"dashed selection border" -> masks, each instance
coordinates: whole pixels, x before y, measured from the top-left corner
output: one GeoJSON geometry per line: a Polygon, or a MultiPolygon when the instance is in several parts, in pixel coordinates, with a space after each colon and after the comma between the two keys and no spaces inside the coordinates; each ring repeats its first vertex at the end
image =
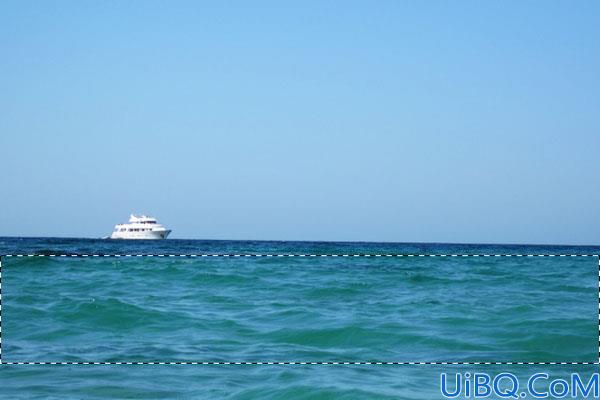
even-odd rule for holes
{"type": "Polygon", "coordinates": [[[0,255],[0,365],[207,365],[234,365],[274,366],[281,365],[329,365],[340,366],[363,365],[600,365],[600,254],[393,254],[369,254],[365,253],[351,254],[262,254],[248,253],[244,254],[230,253],[206,253],[204,254],[8,254],[0,255]],[[107,257],[111,258],[130,257],[204,258],[213,257],[231,258],[286,257],[306,257],[310,258],[327,257],[340,257],[344,258],[365,257],[460,257],[598,257],[598,361],[590,362],[533,362],[487,361],[98,361],[2,361],[2,354],[2,262],[2,257],[51,257],[68,258],[107,257]]]}

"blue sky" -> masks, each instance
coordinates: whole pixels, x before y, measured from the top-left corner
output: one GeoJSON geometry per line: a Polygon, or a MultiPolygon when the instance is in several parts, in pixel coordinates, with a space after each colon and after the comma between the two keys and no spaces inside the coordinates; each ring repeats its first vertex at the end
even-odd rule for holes
{"type": "Polygon", "coordinates": [[[0,235],[102,237],[132,212],[148,212],[173,229],[173,238],[412,241],[600,244],[600,196],[598,152],[600,148],[600,3],[596,1],[485,1],[274,2],[118,1],[27,2],[7,1],[0,8],[0,163],[0,235]]]}

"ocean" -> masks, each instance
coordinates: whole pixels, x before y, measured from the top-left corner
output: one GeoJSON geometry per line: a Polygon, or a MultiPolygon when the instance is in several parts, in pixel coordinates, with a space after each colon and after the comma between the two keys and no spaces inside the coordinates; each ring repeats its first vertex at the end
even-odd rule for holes
{"type": "Polygon", "coordinates": [[[598,255],[600,247],[383,243],[167,240],[161,241],[123,241],[45,238],[0,238],[1,278],[1,339],[0,396],[4,398],[94,398],[361,399],[441,399],[440,374],[510,372],[523,379],[541,371],[562,379],[577,373],[587,376],[598,371],[599,345],[598,255]],[[417,255],[518,254],[582,254],[578,257],[422,257],[417,255]],[[17,253],[43,256],[16,257],[17,253]],[[114,256],[144,254],[139,257],[114,256]]]}

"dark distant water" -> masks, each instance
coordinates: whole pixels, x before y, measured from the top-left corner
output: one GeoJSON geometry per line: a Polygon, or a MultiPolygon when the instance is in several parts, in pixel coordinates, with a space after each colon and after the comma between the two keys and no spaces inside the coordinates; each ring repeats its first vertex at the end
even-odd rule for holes
{"type": "MultiPolygon", "coordinates": [[[[373,361],[455,361],[598,362],[598,257],[455,258],[445,257],[195,257],[71,258],[3,256],[2,261],[2,361],[373,361]]],[[[543,370],[559,377],[596,371],[598,366],[559,366],[321,365],[211,365],[128,365],[124,366],[42,365],[1,365],[0,370],[0,394],[9,398],[230,398],[239,399],[371,398],[440,399],[439,374],[472,371],[495,373],[508,370],[524,377],[543,370]]],[[[34,239],[0,238],[0,254],[461,254],[599,254],[599,247],[287,242],[215,241],[172,240],[143,242],[72,239],[34,239]]]]}

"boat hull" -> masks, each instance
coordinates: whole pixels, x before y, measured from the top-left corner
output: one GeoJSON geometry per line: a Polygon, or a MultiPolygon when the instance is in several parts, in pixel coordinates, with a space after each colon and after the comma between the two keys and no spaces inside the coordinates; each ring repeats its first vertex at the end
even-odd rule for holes
{"type": "Polygon", "coordinates": [[[126,239],[149,240],[157,240],[166,239],[172,230],[151,230],[153,231],[129,232],[113,232],[110,237],[110,239],[126,239]]]}

